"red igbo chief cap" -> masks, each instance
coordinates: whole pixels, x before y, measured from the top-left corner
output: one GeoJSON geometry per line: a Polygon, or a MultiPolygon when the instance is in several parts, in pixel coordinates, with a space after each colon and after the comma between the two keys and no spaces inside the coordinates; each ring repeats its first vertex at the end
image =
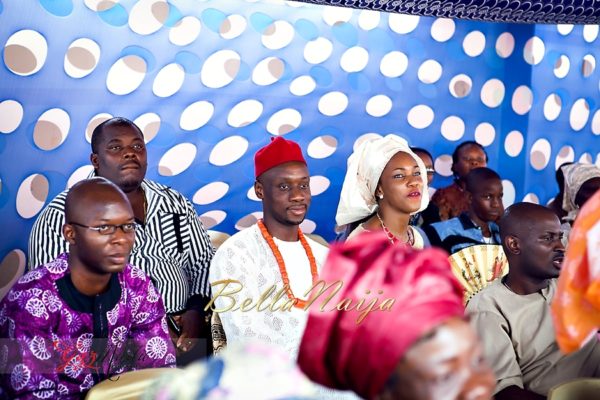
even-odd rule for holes
{"type": "Polygon", "coordinates": [[[306,163],[299,145],[295,142],[287,140],[280,136],[271,139],[271,142],[257,151],[254,156],[255,166],[255,177],[258,177],[268,170],[279,165],[290,162],[300,162],[306,165],[306,163]]]}
{"type": "Polygon", "coordinates": [[[437,249],[416,250],[406,246],[391,246],[386,236],[381,232],[363,234],[342,244],[332,245],[326,261],[322,268],[320,279],[328,283],[343,281],[343,287],[328,303],[325,310],[321,310],[322,299],[330,295],[332,290],[328,290],[312,304],[300,348],[298,363],[305,374],[312,380],[320,384],[337,389],[352,390],[365,399],[372,399],[382,392],[386,382],[407,350],[424,335],[452,317],[459,317],[464,314],[463,299],[463,289],[452,273],[446,253],[437,249]],[[352,299],[353,307],[361,299],[371,299],[366,290],[376,293],[380,289],[385,293],[379,299],[392,298],[396,300],[391,311],[374,311],[357,324],[359,313],[356,309],[349,311],[339,311],[333,307],[343,299],[352,299]]]}

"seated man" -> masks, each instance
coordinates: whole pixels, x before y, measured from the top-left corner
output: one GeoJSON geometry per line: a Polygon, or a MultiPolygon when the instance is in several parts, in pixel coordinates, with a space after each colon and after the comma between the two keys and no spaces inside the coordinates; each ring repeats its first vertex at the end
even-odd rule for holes
{"type": "MultiPolygon", "coordinates": [[[[178,362],[183,364],[206,355],[209,343],[197,339],[209,337],[205,323],[204,307],[209,300],[208,269],[214,251],[209,238],[197,216],[193,205],[182,194],[171,188],[145,178],[147,166],[147,152],[142,132],[134,123],[124,118],[116,117],[103,122],[95,128],[92,134],[90,159],[95,170],[95,175],[103,177],[116,184],[127,196],[133,210],[136,224],[135,245],[131,255],[131,263],[149,275],[163,299],[178,352],[178,362]]],[[[32,229],[29,242],[29,267],[33,268],[49,262],[60,254],[67,251],[67,242],[61,233],[65,218],[64,211],[67,190],[59,194],[39,215],[32,229]]]]}
{"type": "Polygon", "coordinates": [[[0,349],[0,361],[3,359],[1,385],[10,398],[79,398],[95,384],[104,379],[129,370],[170,366],[175,363],[174,347],[169,338],[163,303],[149,278],[139,269],[127,263],[135,237],[134,214],[125,194],[115,185],[103,178],[93,178],[74,185],[65,200],[65,223],[63,233],[69,245],[69,252],[23,276],[0,304],[0,337],[9,339],[0,349]]]}
{"type": "MultiPolygon", "coordinates": [[[[252,299],[255,306],[251,311],[231,310],[219,313],[228,343],[244,342],[257,339],[269,342],[284,349],[292,358],[296,357],[307,315],[301,308],[304,295],[317,280],[320,267],[325,259],[328,249],[304,235],[299,227],[306,215],[311,200],[310,175],[299,145],[282,137],[277,137],[255,154],[255,194],[262,202],[263,218],[254,225],[235,234],[223,243],[214,256],[210,270],[210,275],[216,310],[224,310],[232,305],[232,299],[218,294],[225,286],[218,281],[230,279],[244,285],[238,293],[231,296],[235,299],[236,308],[240,307],[246,299],[252,299]],[[298,304],[289,311],[275,310],[291,299],[297,299],[298,304]],[[256,304],[265,292],[268,299],[261,305],[256,304]],[[267,293],[274,284],[276,289],[267,293]],[[277,296],[277,291],[283,291],[281,296],[277,296]],[[269,310],[271,302],[277,303],[269,310]]],[[[239,288],[239,284],[235,283],[225,288],[227,293],[239,288]]]]}
{"type": "Polygon", "coordinates": [[[469,206],[468,211],[454,218],[427,226],[423,228],[433,246],[442,247],[451,254],[463,248],[479,244],[500,244],[499,229],[495,222],[499,219],[504,210],[502,201],[503,189],[501,180],[497,173],[486,167],[471,170],[464,179],[465,183],[465,192],[469,206]]]}
{"type": "Polygon", "coordinates": [[[509,263],[509,272],[505,277],[494,281],[471,299],[466,308],[482,339],[486,356],[496,375],[497,382],[495,390],[497,400],[510,399],[545,399],[550,388],[561,383],[581,377],[600,377],[600,346],[597,340],[590,341],[578,351],[568,356],[561,353],[556,342],[550,306],[556,291],[557,281],[564,255],[564,247],[561,240],[560,222],[554,212],[540,205],[529,203],[517,203],[508,208],[499,222],[503,248],[509,263]]]}

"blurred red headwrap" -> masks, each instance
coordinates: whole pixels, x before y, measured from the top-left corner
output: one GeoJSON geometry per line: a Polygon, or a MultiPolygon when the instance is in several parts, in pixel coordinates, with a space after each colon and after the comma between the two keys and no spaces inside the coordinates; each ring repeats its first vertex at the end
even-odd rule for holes
{"type": "Polygon", "coordinates": [[[280,136],[275,138],[271,138],[271,142],[257,151],[254,157],[255,165],[255,177],[259,177],[261,174],[270,169],[284,163],[297,161],[306,164],[306,163],[299,145],[295,142],[287,140],[280,136]]]}
{"type": "Polygon", "coordinates": [[[382,392],[385,384],[404,354],[418,339],[449,318],[464,315],[463,289],[453,275],[445,252],[435,249],[416,250],[409,247],[391,245],[383,232],[361,234],[347,243],[332,246],[319,278],[329,283],[340,280],[344,283],[343,287],[327,304],[325,311],[320,311],[320,304],[329,291],[319,297],[311,307],[308,321],[301,344],[298,361],[301,368],[311,379],[320,384],[337,389],[352,390],[363,398],[371,399],[382,392]],[[390,311],[374,311],[368,314],[361,323],[357,324],[359,311],[330,311],[343,299],[352,299],[354,305],[363,297],[366,304],[375,296],[380,298],[379,304],[388,297],[396,300],[390,311]],[[376,295],[380,289],[384,293],[376,295]],[[370,295],[365,294],[367,290],[371,291],[370,295]]]}

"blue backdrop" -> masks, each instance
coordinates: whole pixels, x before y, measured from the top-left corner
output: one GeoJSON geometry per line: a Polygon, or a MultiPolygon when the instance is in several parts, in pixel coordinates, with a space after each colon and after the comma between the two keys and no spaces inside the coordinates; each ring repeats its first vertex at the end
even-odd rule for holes
{"type": "Polygon", "coordinates": [[[298,141],[307,153],[313,188],[313,204],[303,228],[333,238],[334,217],[347,158],[355,145],[366,137],[396,133],[433,152],[437,174],[433,187],[442,187],[450,182],[450,154],[459,141],[475,139],[486,147],[491,165],[503,178],[506,205],[524,199],[544,203],[555,194],[554,167],[568,160],[598,161],[600,125],[600,84],[596,60],[600,55],[598,25],[524,25],[463,21],[329,7],[292,2],[167,0],[0,1],[0,43],[4,43],[0,78],[0,261],[24,262],[29,232],[38,213],[54,196],[91,172],[89,134],[98,123],[111,116],[124,116],[136,121],[144,131],[148,145],[148,177],[178,189],[193,200],[206,227],[231,233],[254,222],[262,207],[252,194],[254,152],[276,134],[298,141]]]}

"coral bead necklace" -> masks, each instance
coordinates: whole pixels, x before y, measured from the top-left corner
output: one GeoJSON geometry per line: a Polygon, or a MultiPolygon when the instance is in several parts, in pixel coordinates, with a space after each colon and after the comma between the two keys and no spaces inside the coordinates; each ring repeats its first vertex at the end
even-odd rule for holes
{"type": "MultiPolygon", "coordinates": [[[[376,215],[379,220],[381,226],[391,244],[393,244],[396,242],[403,242],[397,238],[387,227],[384,223],[382,218],[381,217],[377,211],[376,215]]],[[[408,244],[409,246],[413,246],[415,242],[414,233],[413,235],[412,229],[409,225],[407,228],[407,239],[404,243],[408,244]]]]}
{"type": "MultiPolygon", "coordinates": [[[[307,301],[294,296],[290,284],[284,260],[279,250],[272,237],[267,230],[262,219],[260,219],[257,223],[263,237],[268,244],[276,260],[282,279],[287,297],[294,302],[294,307],[301,309],[306,308],[307,301]]],[[[309,245],[300,228],[298,228],[298,236],[309,260],[311,276],[313,285],[318,281],[318,275],[316,261],[309,245]]]]}

